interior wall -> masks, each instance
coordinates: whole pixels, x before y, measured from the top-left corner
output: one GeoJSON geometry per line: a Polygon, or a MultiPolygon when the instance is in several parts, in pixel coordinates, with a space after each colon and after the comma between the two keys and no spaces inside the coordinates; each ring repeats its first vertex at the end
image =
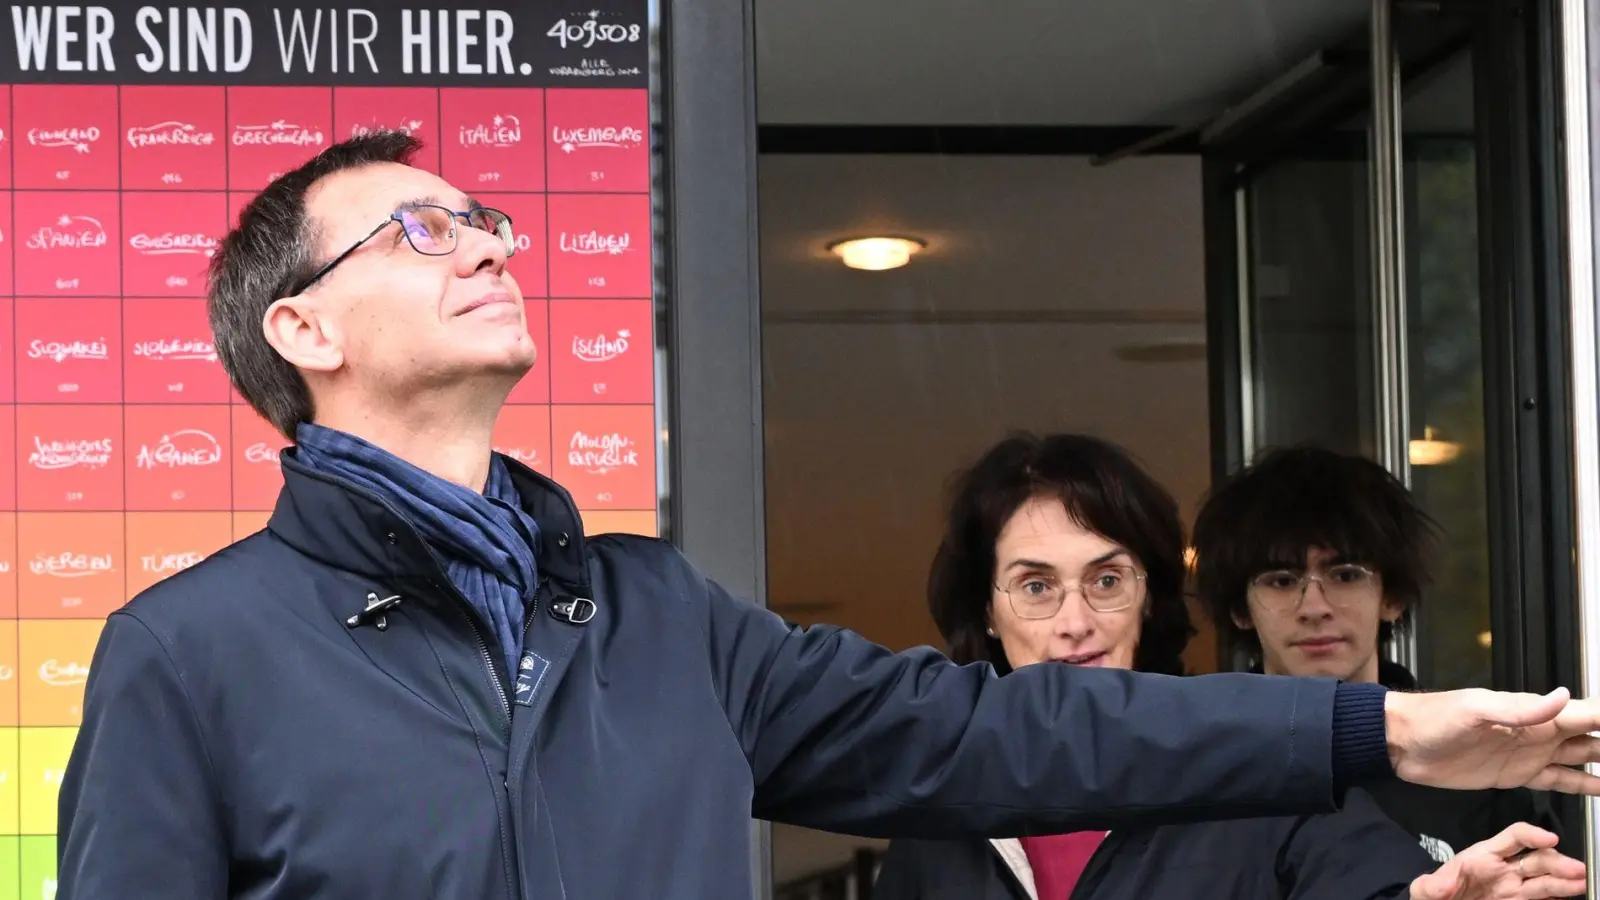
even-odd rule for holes
{"type": "MultiPolygon", "coordinates": [[[[760,163],[768,591],[771,605],[794,621],[842,624],[893,648],[940,643],[924,606],[925,575],[940,531],[943,493],[951,475],[1011,429],[1088,432],[1124,445],[1176,496],[1190,520],[1209,479],[1200,169],[1193,157],[1136,158],[1097,168],[1081,157],[767,156],[760,163]],[[840,237],[884,232],[927,238],[930,247],[906,267],[881,273],[847,270],[825,247],[840,237]]],[[[775,831],[777,883],[827,863],[843,863],[854,842],[775,831]]],[[[1215,641],[1208,629],[1190,648],[1193,668],[1215,670],[1215,641]]]]}
{"type": "Polygon", "coordinates": [[[943,493],[951,475],[1011,429],[1088,432],[1126,446],[1178,499],[1188,517],[1208,485],[1207,401],[1203,343],[1203,268],[1198,160],[1186,156],[1134,159],[1099,168],[1080,158],[884,156],[763,156],[760,175],[769,593],[771,604],[795,620],[837,622],[896,648],[939,642],[921,602],[926,571],[939,531],[943,493]],[[839,236],[888,231],[929,238],[931,247],[905,268],[883,272],[850,271],[825,250],[839,236]]]}

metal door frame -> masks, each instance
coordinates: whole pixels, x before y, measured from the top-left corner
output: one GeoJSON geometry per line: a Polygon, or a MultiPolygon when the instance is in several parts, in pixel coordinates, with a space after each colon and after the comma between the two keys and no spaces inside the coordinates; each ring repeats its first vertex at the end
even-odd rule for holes
{"type": "MultiPolygon", "coordinates": [[[[663,172],[668,241],[665,285],[668,346],[666,365],[671,406],[662,440],[671,446],[668,501],[671,538],[700,569],[732,593],[766,605],[759,291],[756,204],[756,138],[753,13],[751,0],[699,0],[663,4],[665,159],[663,172]]],[[[757,900],[772,896],[770,832],[766,824],[752,821],[752,855],[747,862],[757,900]]]]}

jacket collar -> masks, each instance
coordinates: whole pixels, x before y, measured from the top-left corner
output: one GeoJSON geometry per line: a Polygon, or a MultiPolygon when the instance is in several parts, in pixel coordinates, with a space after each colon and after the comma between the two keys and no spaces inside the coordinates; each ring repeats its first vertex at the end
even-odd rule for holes
{"type": "MultiPolygon", "coordinates": [[[[279,456],[285,483],[268,525],[270,531],[300,552],[334,567],[375,578],[446,578],[434,555],[412,525],[394,507],[374,493],[328,473],[313,470],[295,458],[295,448],[289,446],[279,456]]],[[[536,553],[540,571],[580,597],[591,598],[581,518],[568,492],[556,483],[503,454],[524,510],[540,524],[536,553]]]]}

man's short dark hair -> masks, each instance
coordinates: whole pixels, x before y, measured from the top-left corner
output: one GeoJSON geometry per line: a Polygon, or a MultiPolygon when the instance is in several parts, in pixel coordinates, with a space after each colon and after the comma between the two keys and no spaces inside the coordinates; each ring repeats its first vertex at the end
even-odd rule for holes
{"type": "Polygon", "coordinates": [[[1079,525],[1129,550],[1146,572],[1147,601],[1134,668],[1139,671],[1182,675],[1182,653],[1195,632],[1188,613],[1184,591],[1183,527],[1175,500],[1121,448],[1096,438],[1072,434],[1040,436],[1019,432],[994,446],[975,465],[956,476],[944,537],[934,559],[928,585],[929,608],[955,662],[989,661],[1002,675],[1011,671],[998,640],[987,635],[989,609],[993,598],[996,540],[1015,512],[1035,496],[1059,500],[1079,525]]]}
{"type": "Polygon", "coordinates": [[[314,185],[332,174],[377,163],[407,163],[421,147],[421,142],[402,131],[377,130],[331,146],[297,168],[279,177],[259,193],[242,212],[238,226],[223,239],[209,264],[208,313],[218,355],[235,388],[254,409],[292,442],[297,425],[311,420],[314,408],[303,376],[268,343],[262,331],[266,310],[277,300],[304,289],[304,282],[320,265],[317,228],[306,213],[306,196],[314,185]]]}
{"type": "MultiPolygon", "coordinates": [[[[1385,600],[1403,606],[1402,620],[1408,618],[1432,577],[1431,564],[1438,537],[1437,527],[1411,494],[1390,472],[1371,460],[1311,445],[1268,450],[1254,465],[1219,483],[1203,506],[1194,526],[1195,584],[1200,601],[1220,631],[1256,652],[1261,648],[1255,631],[1239,628],[1233,617],[1248,615],[1247,591],[1250,580],[1266,571],[1303,568],[1308,550],[1321,547],[1343,560],[1369,566],[1381,576],[1385,600]]],[[[1393,628],[1387,621],[1380,626],[1380,638],[1387,641],[1393,628]]]]}

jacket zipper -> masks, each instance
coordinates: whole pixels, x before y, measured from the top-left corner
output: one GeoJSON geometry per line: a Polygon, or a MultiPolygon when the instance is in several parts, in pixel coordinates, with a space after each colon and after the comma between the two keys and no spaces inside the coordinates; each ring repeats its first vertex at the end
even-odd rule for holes
{"type": "Polygon", "coordinates": [[[521,646],[525,649],[529,630],[538,608],[538,598],[550,581],[548,576],[542,576],[525,601],[526,609],[520,639],[521,646]]]}
{"type": "MultiPolygon", "coordinates": [[[[504,683],[493,660],[492,650],[476,620],[476,611],[465,597],[450,582],[442,585],[436,580],[430,580],[429,584],[436,589],[444,592],[451,596],[471,629],[477,642],[481,657],[489,673],[509,726],[512,712],[504,683]]],[[[546,575],[525,600],[526,609],[519,643],[525,646],[528,632],[537,610],[539,593],[549,581],[546,575]]]]}
{"type": "Polygon", "coordinates": [[[463,595],[451,584],[447,589],[435,581],[430,582],[435,589],[445,591],[454,599],[472,631],[477,642],[481,657],[488,671],[503,712],[506,717],[509,731],[511,715],[511,710],[504,683],[494,662],[490,646],[486,640],[476,620],[476,612],[463,595]]]}

